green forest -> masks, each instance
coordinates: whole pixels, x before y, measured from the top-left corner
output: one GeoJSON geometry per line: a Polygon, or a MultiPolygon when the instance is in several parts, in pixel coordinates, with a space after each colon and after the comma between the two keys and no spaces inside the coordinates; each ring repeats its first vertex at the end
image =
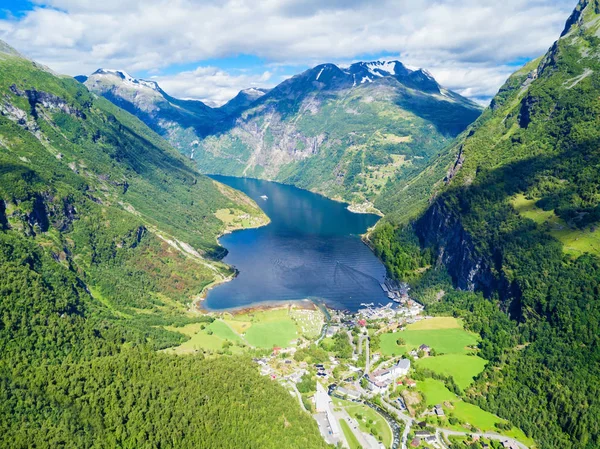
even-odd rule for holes
{"type": "Polygon", "coordinates": [[[187,447],[235,448],[324,447],[315,422],[282,387],[260,376],[247,357],[206,359],[201,354],[181,357],[156,351],[182,343],[186,336],[165,330],[167,325],[176,327],[207,320],[204,316],[186,314],[192,298],[201,293],[204,287],[232,271],[219,260],[225,253],[215,239],[226,227],[215,215],[216,210],[233,207],[256,216],[263,214],[253,202],[199,174],[179,153],[134,117],[94,94],[71,78],[61,77],[3,47],[0,56],[0,90],[2,97],[0,120],[0,399],[0,446],[15,448],[98,447],[146,448],[187,447]]]}

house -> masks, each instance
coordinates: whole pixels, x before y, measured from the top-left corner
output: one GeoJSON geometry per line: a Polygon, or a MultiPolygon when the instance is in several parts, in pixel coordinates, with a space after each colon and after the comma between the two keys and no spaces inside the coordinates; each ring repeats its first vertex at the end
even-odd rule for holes
{"type": "Polygon", "coordinates": [[[366,321],[365,319],[362,319],[358,320],[358,322],[359,326],[364,327],[366,326],[366,321]]]}
{"type": "Polygon", "coordinates": [[[423,344],[419,346],[419,351],[422,351],[428,355],[429,355],[431,351],[431,347],[430,347],[427,345],[423,344]]]}
{"type": "Polygon", "coordinates": [[[415,438],[411,441],[410,445],[413,447],[418,447],[420,445],[421,441],[419,438],[415,438]]]}
{"type": "Polygon", "coordinates": [[[445,416],[444,410],[440,404],[436,405],[435,404],[434,411],[437,416],[445,416]]]}
{"type": "Polygon", "coordinates": [[[415,387],[417,383],[413,380],[411,379],[409,379],[405,381],[405,385],[408,387],[415,387]]]}
{"type": "Polygon", "coordinates": [[[392,377],[395,378],[407,375],[410,369],[411,364],[409,359],[402,359],[394,366],[390,369],[392,377]]]}
{"type": "Polygon", "coordinates": [[[507,440],[503,441],[502,442],[502,447],[506,449],[519,449],[518,445],[513,441],[507,440]]]}

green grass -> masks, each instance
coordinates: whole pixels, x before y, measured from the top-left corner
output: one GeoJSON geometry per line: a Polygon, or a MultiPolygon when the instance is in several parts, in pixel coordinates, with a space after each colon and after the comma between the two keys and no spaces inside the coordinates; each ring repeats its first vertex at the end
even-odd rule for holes
{"type": "Polygon", "coordinates": [[[398,338],[403,337],[406,332],[397,332],[395,333],[388,333],[381,335],[380,342],[380,350],[383,355],[392,357],[393,356],[398,356],[406,353],[406,347],[402,346],[398,346],[396,342],[398,338]]]}
{"type": "Polygon", "coordinates": [[[441,381],[427,377],[426,379],[417,383],[417,388],[425,395],[427,406],[430,407],[448,401],[452,401],[457,399],[457,396],[449,390],[446,387],[441,381]]]}
{"type": "MultiPolygon", "coordinates": [[[[227,324],[220,320],[216,320],[201,330],[203,324],[199,323],[195,323],[184,326],[180,328],[167,327],[167,330],[178,332],[188,335],[191,339],[174,348],[169,350],[179,354],[192,352],[199,350],[217,351],[223,349],[223,343],[227,340],[234,342],[243,342],[242,338],[231,329],[227,324]],[[206,332],[210,329],[212,334],[206,332]]],[[[243,349],[238,346],[233,346],[229,349],[233,352],[241,352],[243,349]]]]}
{"type": "MultiPolygon", "coordinates": [[[[421,344],[425,344],[435,349],[436,353],[447,354],[466,354],[473,351],[467,346],[474,346],[478,344],[478,339],[477,335],[466,331],[461,328],[444,328],[415,330],[407,328],[406,330],[394,333],[383,334],[381,337],[381,350],[383,355],[390,356],[400,355],[414,349],[418,348],[421,344]],[[407,343],[403,347],[396,345],[397,338],[401,338],[407,343]]],[[[450,324],[446,321],[443,325],[447,326],[450,324]]]]}
{"type": "Polygon", "coordinates": [[[477,375],[482,372],[486,364],[485,360],[477,356],[472,356],[461,354],[448,354],[439,356],[420,359],[415,362],[418,367],[429,369],[437,373],[445,375],[449,375],[453,377],[457,385],[463,390],[469,386],[477,375]]]}
{"type": "Polygon", "coordinates": [[[565,253],[577,257],[585,253],[590,253],[600,256],[600,228],[592,230],[592,228],[584,229],[574,229],[552,211],[546,211],[535,206],[536,200],[532,199],[527,199],[522,193],[514,197],[512,201],[512,205],[519,213],[523,217],[533,220],[543,229],[563,244],[565,253]]]}
{"type": "Polygon", "coordinates": [[[339,420],[340,426],[343,432],[350,449],[361,449],[361,446],[358,440],[352,431],[347,423],[343,420],[339,420]]]}
{"type": "Polygon", "coordinates": [[[290,341],[297,338],[297,333],[295,323],[288,317],[279,321],[261,322],[252,325],[246,332],[245,338],[250,345],[260,348],[271,348],[275,346],[285,347],[289,345],[290,341]]]}
{"type": "Polygon", "coordinates": [[[410,331],[421,330],[429,330],[452,329],[463,329],[463,325],[460,319],[453,317],[442,316],[438,317],[435,317],[418,321],[414,323],[407,325],[406,329],[410,331]]]}
{"type": "Polygon", "coordinates": [[[241,337],[236,333],[224,322],[220,320],[216,320],[210,324],[209,328],[213,331],[215,335],[225,340],[229,340],[235,342],[242,341],[241,337]]]}
{"type": "Polygon", "coordinates": [[[381,436],[383,444],[387,447],[391,446],[392,438],[391,429],[383,417],[377,413],[372,409],[365,405],[343,400],[335,399],[333,403],[337,406],[343,406],[349,415],[358,422],[360,430],[365,433],[371,434],[371,428],[375,429],[378,436],[381,436]],[[368,421],[370,420],[374,421],[372,426],[368,426],[368,421]],[[357,416],[361,416],[360,420],[357,416]]]}
{"type": "Polygon", "coordinates": [[[453,404],[454,408],[451,412],[455,416],[462,421],[471,425],[483,431],[496,430],[495,425],[497,423],[505,422],[505,421],[493,414],[483,410],[475,405],[462,401],[458,401],[453,404]]]}
{"type": "Polygon", "coordinates": [[[425,344],[435,349],[438,353],[449,354],[466,354],[472,351],[468,346],[475,346],[478,342],[478,337],[474,334],[459,328],[451,328],[449,329],[417,330],[406,330],[398,334],[406,341],[406,346],[410,349],[416,348],[422,344],[425,344]]]}

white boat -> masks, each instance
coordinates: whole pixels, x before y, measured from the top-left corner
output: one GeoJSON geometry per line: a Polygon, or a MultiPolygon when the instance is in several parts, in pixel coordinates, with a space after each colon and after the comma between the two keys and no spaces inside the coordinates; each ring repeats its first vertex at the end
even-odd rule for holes
{"type": "Polygon", "coordinates": [[[268,198],[268,196],[266,195],[261,195],[260,199],[261,197],[263,200],[267,200],[268,198]]]}

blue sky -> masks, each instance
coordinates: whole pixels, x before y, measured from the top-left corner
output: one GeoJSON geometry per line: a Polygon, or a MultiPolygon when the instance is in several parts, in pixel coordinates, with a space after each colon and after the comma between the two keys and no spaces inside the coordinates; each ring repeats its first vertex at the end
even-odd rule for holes
{"type": "Polygon", "coordinates": [[[374,2],[367,0],[212,0],[0,0],[0,37],[25,55],[68,75],[89,74],[99,67],[124,69],[134,76],[155,79],[169,93],[178,97],[200,99],[212,105],[222,104],[244,87],[271,87],[286,78],[317,64],[327,62],[346,64],[360,60],[398,59],[410,66],[426,68],[444,85],[476,100],[487,101],[515,68],[544,53],[559,35],[569,14],[576,4],[576,0],[390,0],[374,2]]]}

